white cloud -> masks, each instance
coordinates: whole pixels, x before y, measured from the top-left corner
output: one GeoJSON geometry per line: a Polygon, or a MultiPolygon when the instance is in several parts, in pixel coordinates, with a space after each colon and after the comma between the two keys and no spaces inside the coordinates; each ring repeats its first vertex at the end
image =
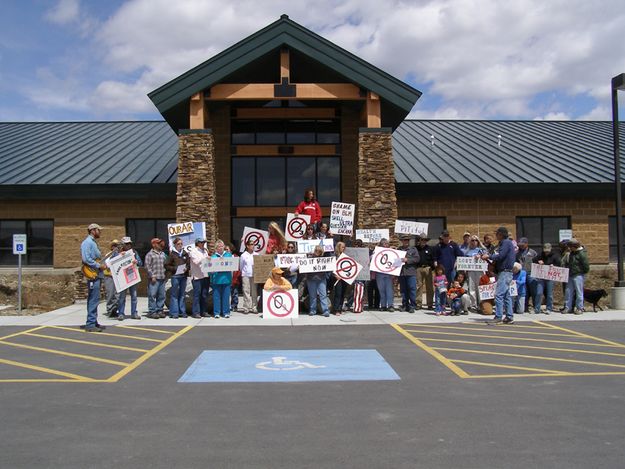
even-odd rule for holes
{"type": "Polygon", "coordinates": [[[545,115],[541,117],[537,117],[532,120],[536,120],[555,121],[562,120],[571,120],[571,116],[569,114],[562,112],[550,112],[545,115]]]}
{"type": "Polygon", "coordinates": [[[79,0],[59,0],[57,4],[48,11],[45,16],[50,22],[61,25],[65,25],[78,20],[80,9],[79,0]]]}

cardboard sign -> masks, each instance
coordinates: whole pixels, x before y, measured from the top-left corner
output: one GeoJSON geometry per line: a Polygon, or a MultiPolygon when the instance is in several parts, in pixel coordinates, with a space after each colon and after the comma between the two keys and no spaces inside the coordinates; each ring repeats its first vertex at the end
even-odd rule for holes
{"type": "Polygon", "coordinates": [[[122,253],[114,258],[108,258],[105,262],[110,269],[116,291],[119,292],[124,290],[140,282],[141,280],[137,264],[133,263],[135,256],[133,249],[122,253]]]}
{"type": "Polygon", "coordinates": [[[291,290],[279,290],[269,291],[263,290],[263,320],[274,319],[288,319],[297,318],[299,310],[298,289],[293,289],[291,290]]]}
{"type": "Polygon", "coordinates": [[[573,238],[573,230],[569,229],[561,229],[563,230],[559,230],[559,242],[561,242],[565,240],[569,240],[573,238]]]}
{"type": "Polygon", "coordinates": [[[269,235],[268,231],[258,229],[249,227],[245,227],[243,233],[241,240],[240,247],[240,252],[245,251],[245,247],[248,241],[253,242],[255,246],[254,251],[258,254],[265,254],[267,249],[269,235]]]}
{"type": "Polygon", "coordinates": [[[311,240],[304,240],[298,241],[297,245],[298,253],[305,254],[312,254],[316,246],[323,245],[324,249],[324,252],[334,252],[334,241],[332,238],[320,240],[319,239],[311,240]]]}
{"type": "Polygon", "coordinates": [[[305,254],[277,254],[277,265],[282,268],[288,268],[294,264],[298,264],[299,259],[304,259],[308,256],[305,254]]]}
{"type": "Polygon", "coordinates": [[[405,251],[401,251],[389,248],[378,247],[375,248],[370,264],[370,270],[372,271],[398,276],[400,275],[403,264],[402,260],[405,256],[405,251]]]}
{"type": "Polygon", "coordinates": [[[339,202],[332,202],[331,207],[330,224],[329,228],[330,232],[336,235],[345,235],[352,236],[354,227],[353,226],[355,209],[355,205],[339,202]]]}
{"type": "Polygon", "coordinates": [[[339,256],[340,257],[336,260],[336,264],[334,272],[336,276],[350,285],[355,281],[359,273],[363,266],[360,264],[353,258],[344,253],[339,256]]]}
{"type": "Polygon", "coordinates": [[[302,273],[327,272],[333,272],[335,269],[336,261],[336,257],[310,257],[298,261],[299,267],[299,272],[302,273]]]}
{"type": "Polygon", "coordinates": [[[369,266],[370,262],[370,252],[368,248],[359,248],[349,247],[344,250],[346,255],[356,260],[360,264],[362,265],[362,268],[357,275],[355,280],[360,281],[366,281],[370,280],[370,270],[369,266]]]}
{"type": "Polygon", "coordinates": [[[365,243],[372,243],[376,244],[380,242],[383,238],[388,240],[390,235],[389,229],[364,229],[360,230],[356,230],[356,239],[360,239],[365,243]]]}
{"type": "Polygon", "coordinates": [[[183,241],[183,249],[188,252],[195,246],[195,240],[199,238],[206,239],[206,230],[204,222],[185,222],[183,223],[168,224],[168,242],[170,251],[174,249],[173,240],[178,237],[183,241]]]}
{"type": "Polygon", "coordinates": [[[285,237],[287,241],[292,241],[296,242],[301,240],[306,233],[306,229],[310,222],[310,215],[288,213],[286,221],[285,237]]]}
{"type": "MultiPolygon", "coordinates": [[[[491,283],[486,285],[482,285],[478,286],[479,294],[480,301],[486,300],[495,299],[495,295],[497,286],[497,282],[491,283]]],[[[516,281],[512,281],[509,288],[510,294],[513,297],[518,296],[516,281]]]]}
{"type": "Polygon", "coordinates": [[[542,265],[533,263],[531,267],[531,277],[539,279],[549,280],[558,282],[567,283],[569,275],[569,269],[555,266],[551,265],[542,265]]]}
{"type": "Polygon", "coordinates": [[[456,271],[480,271],[484,272],[488,270],[488,262],[478,259],[477,260],[473,257],[467,256],[469,257],[456,257],[456,271]]]}
{"type": "Polygon", "coordinates": [[[217,272],[233,272],[239,270],[239,265],[240,257],[230,257],[210,258],[202,260],[201,269],[204,274],[207,274],[217,272]]]}
{"type": "Polygon", "coordinates": [[[274,259],[274,255],[258,255],[254,256],[253,279],[254,283],[260,283],[264,284],[271,275],[271,271],[275,266],[274,259]]]}
{"type": "Polygon", "coordinates": [[[424,223],[411,221],[401,220],[396,220],[394,230],[395,234],[403,234],[423,236],[427,236],[428,230],[428,223],[424,223]]]}

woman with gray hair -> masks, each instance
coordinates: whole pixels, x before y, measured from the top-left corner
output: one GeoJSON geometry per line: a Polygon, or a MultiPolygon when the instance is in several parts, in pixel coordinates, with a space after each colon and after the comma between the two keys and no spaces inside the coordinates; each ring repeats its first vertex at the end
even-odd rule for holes
{"type": "MultiPolygon", "coordinates": [[[[211,274],[211,284],[213,288],[213,313],[216,320],[222,316],[225,318],[230,318],[230,291],[232,280],[232,271],[218,271],[211,274]]],[[[221,240],[217,240],[215,244],[215,251],[211,258],[212,259],[218,259],[232,257],[232,253],[225,251],[225,243],[221,240]]]]}

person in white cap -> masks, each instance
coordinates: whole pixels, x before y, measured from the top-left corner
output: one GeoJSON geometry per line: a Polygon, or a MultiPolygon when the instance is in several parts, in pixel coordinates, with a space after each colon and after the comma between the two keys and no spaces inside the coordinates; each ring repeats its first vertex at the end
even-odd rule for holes
{"type": "MultiPolygon", "coordinates": [[[[125,314],[126,300],[126,293],[129,292],[131,301],[131,319],[140,320],[137,310],[137,285],[135,284],[119,292],[118,314],[117,319],[122,322],[126,318],[125,314]]],[[[142,266],[142,261],[136,250],[132,250],[132,241],[130,237],[126,236],[121,239],[123,245],[122,249],[122,253],[125,253],[129,251],[133,252],[134,258],[133,263],[140,267],[142,266]]]]}
{"type": "Polygon", "coordinates": [[[106,265],[101,260],[101,253],[96,241],[100,236],[101,227],[97,223],[92,223],[87,227],[88,235],[81,245],[81,254],[83,266],[83,272],[86,272],[87,285],[88,289],[87,310],[87,317],[85,327],[85,332],[100,332],[104,329],[98,325],[97,318],[97,310],[100,299],[100,291],[101,283],[106,265]]]}

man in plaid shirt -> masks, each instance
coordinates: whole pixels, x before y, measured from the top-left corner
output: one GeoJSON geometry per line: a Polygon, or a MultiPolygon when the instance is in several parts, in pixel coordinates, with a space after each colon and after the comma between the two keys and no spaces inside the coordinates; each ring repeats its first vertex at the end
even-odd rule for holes
{"type": "Polygon", "coordinates": [[[154,237],[151,241],[152,248],[147,254],[145,258],[145,267],[149,278],[148,289],[148,318],[157,319],[167,317],[163,310],[165,301],[165,284],[166,280],[165,267],[166,256],[162,249],[162,240],[154,237]]]}

